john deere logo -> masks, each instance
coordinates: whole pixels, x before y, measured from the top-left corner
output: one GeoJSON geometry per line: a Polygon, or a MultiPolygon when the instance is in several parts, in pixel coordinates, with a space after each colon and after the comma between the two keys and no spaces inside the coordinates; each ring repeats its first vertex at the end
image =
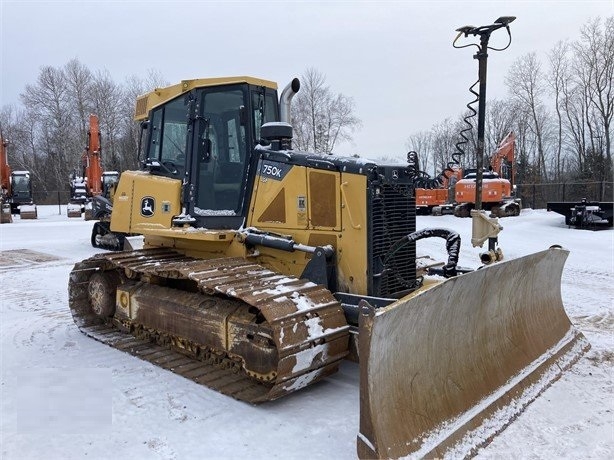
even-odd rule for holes
{"type": "Polygon", "coordinates": [[[155,201],[153,197],[152,197],[146,196],[148,197],[143,197],[141,203],[141,215],[145,217],[152,217],[155,211],[155,201]]]}

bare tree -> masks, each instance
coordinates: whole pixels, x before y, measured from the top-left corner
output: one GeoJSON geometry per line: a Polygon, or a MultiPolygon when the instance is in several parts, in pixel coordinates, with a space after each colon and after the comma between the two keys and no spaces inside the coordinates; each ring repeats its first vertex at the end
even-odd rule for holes
{"type": "Polygon", "coordinates": [[[21,95],[22,108],[7,105],[0,108],[0,120],[5,134],[11,136],[11,167],[28,170],[33,174],[35,192],[68,190],[68,179],[72,170],[80,167],[80,159],[87,137],[89,114],[94,113],[99,117],[102,136],[103,154],[103,168],[121,170],[137,168],[137,144],[139,133],[138,123],[134,122],[134,109],[137,96],[169,83],[156,70],[149,70],[144,78],[131,76],[123,86],[115,82],[107,71],[98,71],[95,75],[75,58],[62,67],[43,66],[34,83],[26,85],[21,95]]]}
{"type": "Polygon", "coordinates": [[[577,67],[583,71],[577,75],[581,77],[580,85],[582,85],[587,98],[587,115],[586,122],[590,137],[587,141],[590,145],[590,152],[600,157],[595,169],[596,178],[603,180],[612,180],[611,130],[612,120],[614,116],[614,17],[610,17],[605,20],[605,26],[601,29],[601,20],[598,18],[582,27],[579,41],[574,43],[575,56],[578,62],[577,67]]]}
{"type": "Polygon", "coordinates": [[[519,108],[527,114],[530,121],[530,127],[536,141],[535,163],[537,175],[543,180],[547,180],[548,176],[546,165],[544,137],[548,118],[542,98],[545,91],[544,83],[545,79],[535,53],[530,53],[516,60],[509,73],[506,77],[506,84],[513,100],[519,103],[519,108]]]}
{"type": "Polygon", "coordinates": [[[569,68],[568,51],[569,53],[569,44],[565,42],[558,42],[548,55],[550,71],[548,77],[548,82],[551,89],[551,93],[554,97],[554,106],[556,114],[557,137],[555,151],[555,163],[554,168],[555,174],[554,178],[556,182],[561,181],[563,174],[563,163],[562,155],[563,151],[564,121],[563,112],[564,108],[563,104],[564,90],[569,84],[571,78],[569,68]]]}
{"type": "Polygon", "coordinates": [[[408,151],[415,151],[418,155],[419,166],[420,170],[426,172],[426,173],[436,175],[441,171],[436,171],[436,165],[433,160],[434,154],[432,144],[432,137],[430,132],[421,131],[423,132],[416,133],[409,136],[405,144],[408,151]]]}
{"type": "MultiPolygon", "coordinates": [[[[535,53],[528,54],[515,61],[506,79],[510,97],[504,101],[489,100],[487,104],[486,121],[485,152],[492,152],[504,136],[512,129],[516,135],[517,184],[549,181],[550,177],[557,181],[572,179],[598,180],[608,182],[612,181],[611,125],[614,114],[614,17],[609,17],[603,23],[598,19],[590,22],[582,28],[578,42],[559,42],[548,54],[548,73],[544,73],[535,53]],[[553,108],[554,116],[547,111],[549,107],[553,108]]],[[[433,126],[426,137],[423,133],[408,136],[407,147],[419,152],[422,165],[440,164],[444,159],[441,154],[455,134],[463,131],[467,141],[461,146],[465,154],[462,158],[463,167],[475,164],[475,132],[471,111],[466,111],[451,128],[449,119],[433,126]]],[[[601,187],[604,194],[607,187],[601,187]]]]}
{"type": "Polygon", "coordinates": [[[353,99],[340,93],[335,95],[326,84],[325,75],[312,68],[308,68],[301,78],[301,90],[295,98],[292,108],[292,116],[294,131],[294,144],[296,148],[303,150],[311,150],[317,153],[332,153],[336,145],[352,139],[352,133],[361,126],[361,122],[354,114],[354,104],[353,99]]]}
{"type": "Polygon", "coordinates": [[[515,103],[514,108],[515,115],[514,131],[516,135],[516,140],[515,159],[517,166],[516,183],[529,183],[540,182],[539,174],[535,170],[534,164],[531,160],[531,152],[535,152],[535,143],[532,134],[531,123],[528,114],[517,107],[518,103],[515,103]]]}
{"type": "Polygon", "coordinates": [[[22,103],[36,120],[37,134],[36,148],[47,161],[45,169],[39,174],[46,179],[45,184],[55,190],[66,188],[68,177],[67,172],[71,170],[72,154],[76,147],[74,143],[75,135],[74,117],[70,109],[70,101],[69,90],[65,74],[61,69],[47,66],[41,68],[36,84],[28,84],[21,96],[22,103]]]}
{"type": "Polygon", "coordinates": [[[36,169],[36,162],[37,152],[35,146],[35,136],[36,122],[27,111],[20,109],[13,105],[2,106],[0,113],[0,125],[3,137],[10,142],[8,162],[12,169],[28,170],[34,174],[38,172],[36,169]]]}
{"type": "Polygon", "coordinates": [[[486,120],[485,147],[484,153],[488,158],[497,149],[499,144],[509,132],[514,130],[516,114],[511,101],[505,100],[492,99],[487,103],[486,120]]]}
{"type": "Polygon", "coordinates": [[[121,171],[124,165],[122,163],[118,143],[121,134],[122,118],[122,101],[124,97],[124,93],[119,85],[113,81],[108,71],[99,71],[96,75],[93,85],[92,94],[95,109],[94,110],[99,119],[102,141],[101,141],[103,169],[121,171]]]}
{"type": "Polygon", "coordinates": [[[75,112],[79,125],[79,131],[74,135],[82,140],[86,139],[87,129],[89,114],[93,109],[92,93],[93,77],[91,71],[76,59],[73,59],[64,66],[64,71],[68,88],[69,100],[75,112]]]}
{"type": "Polygon", "coordinates": [[[586,145],[586,132],[587,102],[585,95],[580,88],[574,81],[564,83],[562,87],[563,93],[562,103],[563,103],[568,135],[568,141],[569,147],[575,155],[571,160],[570,165],[575,163],[576,174],[579,178],[583,173],[587,146],[586,145]]]}
{"type": "MultiPolygon", "coordinates": [[[[448,165],[452,160],[452,155],[456,150],[456,145],[459,140],[459,134],[458,123],[455,123],[448,118],[442,122],[437,124],[432,128],[430,133],[433,157],[432,157],[436,175],[440,174],[448,165]]],[[[462,161],[467,159],[463,156],[462,161]]]]}
{"type": "Polygon", "coordinates": [[[122,124],[120,128],[121,136],[118,140],[118,148],[120,152],[122,170],[129,169],[133,169],[138,167],[139,158],[138,145],[140,133],[140,129],[139,124],[134,121],[135,108],[137,97],[151,91],[157,87],[170,86],[169,82],[165,80],[161,73],[153,69],[149,69],[145,77],[135,76],[129,76],[124,85],[122,102],[120,107],[122,124]]]}

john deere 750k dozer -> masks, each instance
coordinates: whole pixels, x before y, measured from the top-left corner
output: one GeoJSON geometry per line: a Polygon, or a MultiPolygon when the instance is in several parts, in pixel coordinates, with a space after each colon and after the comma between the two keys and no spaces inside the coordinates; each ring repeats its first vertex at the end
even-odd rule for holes
{"type": "Polygon", "coordinates": [[[560,279],[567,251],[552,249],[456,276],[459,239],[453,231],[434,229],[417,233],[414,194],[415,169],[410,164],[384,165],[368,160],[306,153],[291,149],[290,101],[300,86],[296,79],[277,98],[276,83],[249,77],[188,80],[139,97],[136,116],[147,132],[143,170],[123,173],[114,196],[111,231],[144,235],[144,249],[100,254],[74,265],[69,284],[70,306],[75,322],[84,333],[235,398],[253,403],[275,399],[305,387],[335,372],[343,358],[357,355],[360,363],[360,426],[357,451],[361,457],[397,457],[413,453],[439,455],[479,425],[484,416],[507,423],[496,411],[513,401],[529,401],[576,359],[588,345],[570,325],[560,298],[560,279]],[[450,255],[441,276],[425,283],[416,273],[415,240],[429,235],[445,238],[450,255]]]}

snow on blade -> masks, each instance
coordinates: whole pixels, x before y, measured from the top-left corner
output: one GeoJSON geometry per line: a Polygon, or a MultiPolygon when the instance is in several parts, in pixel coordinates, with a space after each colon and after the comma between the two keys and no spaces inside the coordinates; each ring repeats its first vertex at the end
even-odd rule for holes
{"type": "MultiPolygon", "coordinates": [[[[481,425],[477,428],[468,432],[454,447],[446,452],[445,458],[459,458],[468,456],[475,447],[481,445],[501,430],[530,403],[534,400],[561,374],[563,369],[571,365],[583,352],[587,345],[586,339],[578,341],[562,358],[548,367],[547,371],[543,373],[537,381],[525,389],[520,397],[515,399],[509,404],[497,410],[491,417],[484,419],[481,425]]],[[[417,451],[411,454],[408,458],[422,458],[428,453],[444,442],[447,437],[517,385],[570,342],[575,339],[576,332],[571,328],[562,340],[515,376],[510,379],[507,383],[457,418],[443,424],[422,440],[422,447],[417,451]]]]}

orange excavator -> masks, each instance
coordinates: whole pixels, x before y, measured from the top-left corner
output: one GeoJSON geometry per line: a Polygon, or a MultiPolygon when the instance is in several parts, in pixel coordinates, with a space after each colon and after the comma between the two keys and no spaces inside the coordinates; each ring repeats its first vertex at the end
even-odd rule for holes
{"type": "Polygon", "coordinates": [[[37,209],[33,200],[31,176],[29,171],[12,171],[8,163],[8,146],[10,142],[0,134],[0,208],[0,223],[12,223],[12,214],[19,214],[22,219],[37,219],[37,209]]]}
{"type": "Polygon", "coordinates": [[[80,217],[84,212],[86,221],[92,219],[91,204],[92,198],[103,194],[108,196],[112,186],[119,180],[119,173],[115,171],[103,172],[101,160],[101,136],[99,126],[99,121],[97,115],[91,114],[89,119],[88,142],[81,157],[82,167],[82,175],[78,175],[75,170],[71,176],[70,184],[71,192],[71,198],[67,208],[68,217],[80,217]]]}
{"type": "Polygon", "coordinates": [[[455,167],[450,175],[444,175],[442,185],[438,188],[429,189],[427,188],[418,188],[415,190],[416,210],[416,214],[430,214],[434,215],[453,214],[453,208],[450,204],[454,199],[454,190],[455,184],[463,177],[463,170],[455,167]]]}
{"type": "MultiPolygon", "coordinates": [[[[489,211],[493,215],[497,217],[518,216],[521,209],[521,200],[514,196],[515,170],[514,156],[515,152],[515,134],[511,131],[500,143],[490,160],[490,169],[483,172],[482,203],[484,209],[489,211]]],[[[475,207],[477,170],[471,169],[465,171],[464,177],[455,184],[455,202],[454,215],[458,217],[469,217],[471,210],[475,207]]]]}
{"type": "Polygon", "coordinates": [[[12,223],[12,217],[10,205],[7,198],[10,188],[10,168],[8,165],[6,150],[8,143],[4,138],[0,138],[0,205],[0,223],[12,223]]]}

